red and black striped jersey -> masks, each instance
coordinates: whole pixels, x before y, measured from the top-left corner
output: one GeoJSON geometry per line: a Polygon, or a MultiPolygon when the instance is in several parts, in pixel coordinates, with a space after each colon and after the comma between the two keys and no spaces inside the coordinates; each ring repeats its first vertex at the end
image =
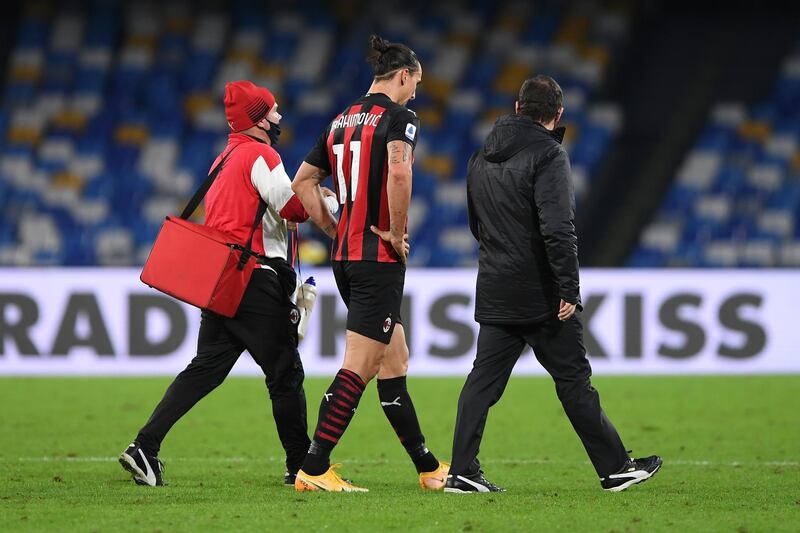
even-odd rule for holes
{"type": "Polygon", "coordinates": [[[387,190],[388,163],[387,158],[387,144],[392,141],[403,141],[415,147],[419,126],[419,120],[414,112],[394,102],[385,94],[377,93],[363,96],[343,111],[329,124],[305,159],[307,163],[327,171],[333,178],[334,185],[341,207],[337,236],[332,248],[331,259],[337,261],[363,261],[398,262],[399,258],[390,243],[383,241],[369,229],[373,225],[384,230],[389,228],[389,214],[387,190]]]}

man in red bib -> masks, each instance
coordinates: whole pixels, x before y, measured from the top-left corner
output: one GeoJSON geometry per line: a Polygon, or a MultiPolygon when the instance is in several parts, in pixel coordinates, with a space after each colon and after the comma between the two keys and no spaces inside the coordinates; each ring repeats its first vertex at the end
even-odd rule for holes
{"type": "MultiPolygon", "coordinates": [[[[205,197],[206,225],[230,234],[234,242],[246,241],[261,201],[266,203],[266,211],[253,236],[251,246],[259,255],[260,268],[255,270],[236,315],[228,318],[203,310],[199,333],[197,355],[175,379],[135,440],[120,456],[121,465],[131,473],[137,484],[154,486],[163,485],[162,462],[157,458],[161,443],[172,426],[202,398],[222,383],[243,351],[247,350],[264,372],[279,436],[286,454],[285,484],[292,485],[310,444],[307,432],[306,403],[303,386],[304,372],[297,348],[297,325],[300,315],[292,300],[297,278],[287,258],[288,224],[306,221],[308,215],[291,188],[291,183],[275,146],[279,138],[281,117],[275,98],[270,91],[246,80],[226,84],[224,102],[227,120],[231,130],[227,146],[212,164],[213,169],[225,158],[222,168],[205,197]]],[[[325,189],[324,194],[334,195],[325,189]]]]}

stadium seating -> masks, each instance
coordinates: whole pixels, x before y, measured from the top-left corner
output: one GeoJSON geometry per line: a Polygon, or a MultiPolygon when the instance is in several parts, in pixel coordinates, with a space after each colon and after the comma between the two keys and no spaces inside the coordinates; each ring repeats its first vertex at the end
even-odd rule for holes
{"type": "MultiPolygon", "coordinates": [[[[296,10],[265,13],[262,2],[240,0],[221,11],[193,9],[191,2],[150,4],[95,1],[79,4],[39,3],[24,7],[8,62],[0,115],[0,265],[135,265],[143,262],[165,215],[178,212],[225,142],[227,127],[221,101],[225,81],[248,78],[275,91],[285,117],[280,152],[291,174],[326,124],[340,108],[367,89],[372,78],[364,59],[369,29],[411,45],[423,61],[424,81],[413,105],[423,124],[416,159],[410,226],[414,243],[412,262],[422,266],[474,265],[476,246],[467,229],[464,180],[467,159],[480,145],[497,116],[511,111],[520,82],[534,73],[553,74],[565,90],[567,137],[579,201],[622,122],[615,106],[589,103],[614,50],[623,45],[628,23],[624,14],[592,8],[563,9],[552,3],[537,11],[525,2],[474,3],[468,9],[453,1],[410,14],[365,3],[358,7],[372,24],[348,23],[348,2],[335,9],[320,1],[295,2],[296,10]]],[[[304,229],[306,261],[325,262],[323,237],[304,229]]]]}
{"type": "Polygon", "coordinates": [[[762,103],[748,107],[738,103],[719,104],[714,108],[709,122],[685,160],[656,217],[643,231],[637,248],[628,261],[629,266],[750,267],[800,266],[800,224],[796,223],[800,213],[800,42],[796,51],[786,59],[770,97],[762,103]]]}

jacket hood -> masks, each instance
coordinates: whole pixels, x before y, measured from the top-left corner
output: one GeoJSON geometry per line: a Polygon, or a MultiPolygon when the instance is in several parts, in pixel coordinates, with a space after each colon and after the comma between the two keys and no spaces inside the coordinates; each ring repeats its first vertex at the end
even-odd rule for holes
{"type": "Polygon", "coordinates": [[[483,149],[483,154],[486,160],[493,163],[500,163],[509,159],[526,147],[535,142],[547,139],[552,139],[561,144],[565,130],[563,126],[556,128],[551,132],[525,115],[513,114],[500,117],[495,123],[485,142],[483,149]]]}

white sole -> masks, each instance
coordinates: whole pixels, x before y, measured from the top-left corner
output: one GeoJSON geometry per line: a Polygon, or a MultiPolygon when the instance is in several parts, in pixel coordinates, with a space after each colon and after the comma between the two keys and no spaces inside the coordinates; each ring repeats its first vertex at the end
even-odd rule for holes
{"type": "Polygon", "coordinates": [[[469,494],[478,493],[478,491],[466,491],[455,488],[449,488],[445,487],[444,490],[445,493],[460,494],[469,494]]]}
{"type": "Polygon", "coordinates": [[[341,491],[332,491],[328,490],[311,480],[307,478],[303,477],[297,477],[304,483],[316,487],[316,491],[327,492],[343,492],[350,493],[365,492],[369,492],[369,489],[360,487],[348,488],[343,487],[341,491]]]}
{"type": "Polygon", "coordinates": [[[359,488],[357,489],[343,489],[342,493],[343,492],[352,493],[364,493],[369,492],[369,489],[363,488],[359,488]]]}
{"type": "Polygon", "coordinates": [[[119,457],[119,462],[126,471],[133,475],[134,480],[148,486],[156,486],[148,483],[146,474],[140,469],[133,458],[128,454],[123,452],[119,457]]]}
{"type": "Polygon", "coordinates": [[[661,465],[658,465],[653,471],[642,477],[629,480],[621,485],[603,490],[609,492],[620,492],[625,490],[631,486],[645,481],[650,478],[657,473],[660,469],[661,465]]]}

